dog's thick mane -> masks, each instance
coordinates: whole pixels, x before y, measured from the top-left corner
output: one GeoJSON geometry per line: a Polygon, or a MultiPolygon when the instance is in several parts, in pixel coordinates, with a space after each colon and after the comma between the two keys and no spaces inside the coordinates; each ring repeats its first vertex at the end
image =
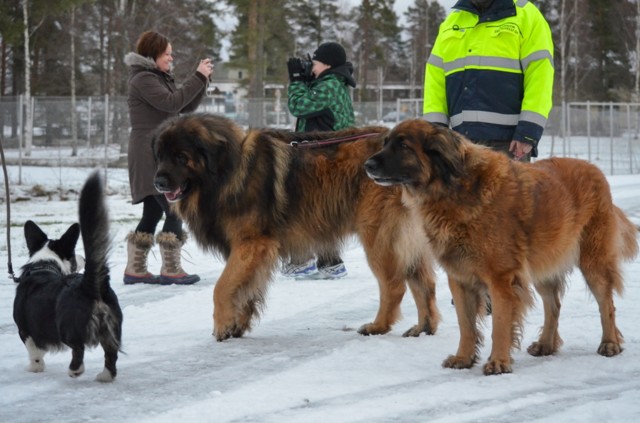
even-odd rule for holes
{"type": "MultiPolygon", "coordinates": [[[[352,137],[372,133],[384,133],[389,130],[383,127],[351,128],[335,132],[297,133],[285,130],[257,128],[244,131],[232,121],[221,116],[202,114],[194,114],[171,121],[164,125],[153,143],[162,143],[167,138],[174,148],[189,152],[197,167],[203,169],[195,172],[191,194],[173,206],[183,218],[191,225],[194,236],[200,245],[226,256],[230,249],[218,224],[223,219],[241,215],[255,209],[256,202],[262,205],[260,216],[255,217],[257,222],[263,222],[270,232],[286,226],[298,200],[300,188],[298,178],[303,173],[307,179],[316,172],[316,157],[323,156],[334,159],[344,143],[311,149],[291,147],[290,143],[294,141],[318,141],[344,137],[352,137]],[[215,226],[207,225],[198,216],[202,209],[215,216],[215,226]],[[214,241],[217,248],[211,248],[214,241]]],[[[356,176],[367,179],[360,165],[348,177],[356,176]]],[[[357,184],[352,182],[344,183],[350,186],[357,184]]]]}

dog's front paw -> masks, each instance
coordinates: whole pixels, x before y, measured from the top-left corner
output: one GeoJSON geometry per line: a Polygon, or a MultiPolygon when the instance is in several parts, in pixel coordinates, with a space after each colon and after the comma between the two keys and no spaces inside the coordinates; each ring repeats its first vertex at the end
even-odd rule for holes
{"type": "Polygon", "coordinates": [[[505,373],[511,373],[512,371],[511,364],[511,360],[495,360],[491,359],[483,366],[483,371],[485,375],[497,375],[505,373]]]}
{"type": "Polygon", "coordinates": [[[460,369],[466,369],[471,368],[474,364],[476,359],[470,358],[465,358],[458,356],[454,355],[450,355],[442,364],[443,368],[460,369]]]}
{"type": "Polygon", "coordinates": [[[620,344],[611,342],[602,342],[599,347],[597,352],[601,355],[607,357],[611,357],[620,354],[623,350],[620,344]]]}
{"type": "Polygon", "coordinates": [[[358,333],[365,336],[374,335],[378,335],[385,334],[389,332],[391,328],[387,326],[381,326],[374,323],[363,324],[358,330],[358,333]]]}
{"type": "Polygon", "coordinates": [[[213,334],[218,342],[221,342],[232,337],[235,338],[239,338],[243,336],[247,328],[243,328],[235,325],[234,326],[223,328],[217,329],[219,328],[214,328],[213,334]]]}

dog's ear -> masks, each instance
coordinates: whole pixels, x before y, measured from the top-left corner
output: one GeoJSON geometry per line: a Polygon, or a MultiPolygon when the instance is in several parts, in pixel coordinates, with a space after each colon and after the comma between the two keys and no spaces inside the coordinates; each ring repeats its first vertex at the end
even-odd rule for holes
{"type": "Polygon", "coordinates": [[[79,238],[80,232],[80,227],[78,223],[73,223],[67,230],[60,239],[55,242],[56,253],[60,255],[62,258],[70,260],[75,258],[75,250],[77,242],[79,238]]]}
{"type": "Polygon", "coordinates": [[[40,250],[46,243],[49,240],[47,236],[34,221],[28,220],[24,226],[24,233],[27,246],[29,252],[29,256],[31,256],[36,252],[40,250]]]}
{"type": "Polygon", "coordinates": [[[432,165],[439,176],[445,184],[450,184],[452,180],[461,176],[463,171],[462,139],[452,130],[448,128],[433,125],[433,130],[424,133],[425,138],[422,143],[423,150],[431,159],[432,165]]]}

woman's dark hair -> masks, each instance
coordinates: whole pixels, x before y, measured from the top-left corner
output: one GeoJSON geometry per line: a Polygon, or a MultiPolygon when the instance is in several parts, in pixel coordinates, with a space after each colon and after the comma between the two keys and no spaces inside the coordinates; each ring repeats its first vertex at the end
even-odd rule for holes
{"type": "Polygon", "coordinates": [[[154,60],[158,58],[167,48],[169,41],[167,37],[155,31],[146,31],[141,34],[136,44],[136,52],[142,56],[151,58],[154,60]]]}

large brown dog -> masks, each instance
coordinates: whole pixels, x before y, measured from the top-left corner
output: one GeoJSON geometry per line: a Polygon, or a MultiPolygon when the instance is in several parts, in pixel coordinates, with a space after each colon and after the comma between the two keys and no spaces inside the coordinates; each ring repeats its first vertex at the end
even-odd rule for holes
{"type": "Polygon", "coordinates": [[[605,356],[620,354],[623,339],[615,323],[614,291],[621,295],[623,288],[620,267],[621,260],[634,258],[638,251],[635,227],[613,203],[607,180],[597,167],[577,159],[554,158],[527,164],[513,161],[502,154],[474,144],[446,128],[436,127],[422,120],[411,120],[400,123],[388,134],[383,150],[370,158],[365,165],[369,176],[382,185],[402,185],[405,203],[414,210],[429,238],[434,254],[447,272],[459,322],[461,338],[457,352],[444,361],[443,366],[451,368],[470,368],[478,359],[478,348],[482,340],[476,321],[478,314],[484,314],[484,294],[488,288],[493,308],[492,350],[483,372],[488,375],[511,372],[511,347],[519,345],[525,311],[533,302],[531,286],[535,287],[543,301],[545,317],[541,335],[527,350],[531,355],[538,356],[554,354],[562,343],[557,330],[561,297],[565,289],[565,278],[575,265],[579,267],[599,306],[603,333],[598,353],[605,356]]]}
{"type": "Polygon", "coordinates": [[[279,260],[332,250],[349,236],[355,233],[364,247],[369,264],[379,283],[380,305],[376,319],[358,330],[365,335],[387,333],[400,315],[400,304],[408,283],[418,307],[418,324],[407,331],[404,336],[417,336],[422,332],[435,333],[439,319],[435,298],[435,278],[424,232],[412,227],[408,209],[401,202],[401,189],[385,189],[372,182],[364,171],[364,161],[381,148],[386,128],[353,129],[335,133],[304,134],[270,130],[251,130],[246,133],[231,120],[215,115],[193,114],[171,120],[162,126],[154,140],[154,150],[158,166],[154,183],[187,223],[197,242],[204,249],[222,254],[227,263],[214,289],[214,334],[219,341],[232,337],[240,337],[251,328],[252,319],[258,315],[263,305],[267,287],[279,260]],[[316,149],[289,145],[304,140],[326,140],[352,136],[356,140],[316,149]]]}

